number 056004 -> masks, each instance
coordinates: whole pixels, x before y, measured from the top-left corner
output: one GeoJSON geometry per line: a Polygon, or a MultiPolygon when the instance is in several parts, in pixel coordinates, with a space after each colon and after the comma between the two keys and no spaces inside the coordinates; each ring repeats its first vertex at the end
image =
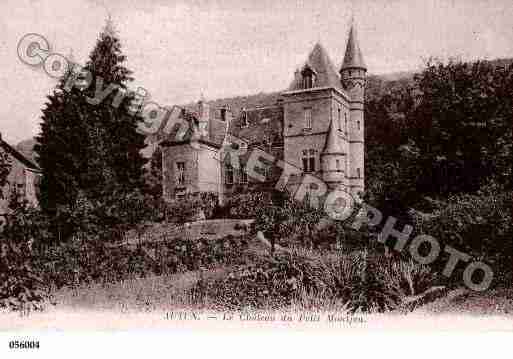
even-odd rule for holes
{"type": "Polygon", "coordinates": [[[12,349],[39,349],[39,341],[25,341],[13,340],[9,342],[9,348],[12,349]]]}

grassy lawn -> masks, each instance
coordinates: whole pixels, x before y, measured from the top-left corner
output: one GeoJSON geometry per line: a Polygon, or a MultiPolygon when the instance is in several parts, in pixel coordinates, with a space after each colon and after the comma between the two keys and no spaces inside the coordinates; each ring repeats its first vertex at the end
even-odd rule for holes
{"type": "Polygon", "coordinates": [[[139,312],[159,310],[167,310],[171,308],[189,308],[194,307],[190,297],[186,295],[186,290],[190,288],[202,278],[215,280],[224,276],[231,268],[220,267],[215,269],[199,271],[193,271],[161,276],[151,276],[143,278],[130,279],[115,283],[82,285],[75,288],[63,288],[55,292],[52,299],[56,306],[72,309],[102,310],[128,312],[139,312]]]}

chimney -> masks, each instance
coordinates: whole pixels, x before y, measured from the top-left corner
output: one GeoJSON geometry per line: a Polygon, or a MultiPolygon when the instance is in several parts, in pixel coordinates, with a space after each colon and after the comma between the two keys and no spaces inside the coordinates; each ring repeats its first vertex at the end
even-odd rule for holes
{"type": "Polygon", "coordinates": [[[204,99],[202,95],[200,99],[198,102],[198,120],[201,122],[208,122],[209,120],[209,115],[210,109],[208,104],[204,99]]]}
{"type": "Polygon", "coordinates": [[[221,120],[229,123],[232,119],[233,115],[230,109],[227,105],[224,105],[220,110],[221,120]]]}
{"type": "Polygon", "coordinates": [[[206,136],[208,133],[208,126],[210,113],[210,109],[209,106],[204,99],[202,95],[200,99],[198,102],[198,120],[199,124],[198,125],[200,134],[206,136]]]}

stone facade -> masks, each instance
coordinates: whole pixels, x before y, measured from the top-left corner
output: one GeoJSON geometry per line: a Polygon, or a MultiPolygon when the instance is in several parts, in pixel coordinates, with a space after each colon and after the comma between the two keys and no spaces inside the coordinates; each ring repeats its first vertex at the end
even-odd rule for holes
{"type": "Polygon", "coordinates": [[[278,94],[271,94],[267,103],[260,94],[258,104],[253,104],[251,98],[218,100],[208,103],[202,100],[196,105],[176,106],[162,127],[168,130],[157,136],[163,149],[163,178],[164,198],[173,199],[189,193],[212,192],[227,195],[246,189],[251,186],[274,185],[281,171],[264,171],[265,181],[257,181],[234,167],[226,157],[227,146],[236,147],[243,168],[252,149],[257,148],[271,154],[276,158],[298,168],[298,174],[290,179],[289,183],[294,189],[306,173],[321,179],[331,189],[339,188],[356,193],[364,190],[364,92],[366,69],[356,37],[355,28],[351,27],[341,68],[337,73],[323,46],[316,44],[303,66],[295,71],[293,80],[288,89],[278,94]],[[241,107],[234,108],[235,103],[241,107]]]}

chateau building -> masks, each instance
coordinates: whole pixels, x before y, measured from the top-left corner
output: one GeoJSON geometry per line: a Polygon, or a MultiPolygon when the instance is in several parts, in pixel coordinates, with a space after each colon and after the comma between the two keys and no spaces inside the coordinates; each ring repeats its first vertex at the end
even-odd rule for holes
{"type": "Polygon", "coordinates": [[[35,163],[2,139],[0,132],[0,153],[7,155],[7,159],[10,165],[10,169],[7,178],[7,183],[0,190],[3,194],[0,197],[0,226],[3,224],[5,215],[9,212],[9,203],[14,193],[18,200],[26,201],[30,206],[37,207],[38,205],[37,194],[41,170],[35,163]]]}
{"type": "Polygon", "coordinates": [[[306,174],[319,178],[331,189],[343,189],[354,194],[364,190],[364,94],[366,67],[358,43],[355,28],[351,26],[341,67],[337,72],[326,51],[320,43],[316,44],[303,65],[295,71],[293,80],[288,89],[279,93],[225,99],[207,102],[202,99],[197,104],[183,107],[175,106],[162,126],[158,136],[163,158],[163,195],[168,200],[181,197],[188,193],[211,192],[228,195],[236,191],[243,191],[246,187],[274,184],[280,176],[281,170],[275,166],[261,172],[259,181],[249,176],[244,167],[252,149],[258,148],[287,163],[298,168],[299,172],[289,179],[289,186],[297,185],[306,174]],[[226,154],[228,148],[237,150],[241,165],[236,169],[226,154]]]}

